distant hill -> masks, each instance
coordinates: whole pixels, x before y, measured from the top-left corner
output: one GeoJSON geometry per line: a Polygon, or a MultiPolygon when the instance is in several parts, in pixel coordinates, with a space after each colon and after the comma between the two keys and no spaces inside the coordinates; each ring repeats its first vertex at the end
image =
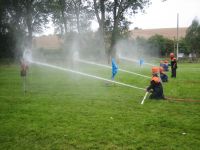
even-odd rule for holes
{"type": "MultiPolygon", "coordinates": [[[[143,37],[147,39],[148,38],[157,34],[162,35],[165,37],[173,40],[175,36],[176,39],[177,33],[177,28],[161,28],[159,29],[135,29],[130,31],[131,33],[131,37],[134,38],[139,37],[143,37]]],[[[184,37],[185,37],[187,28],[185,27],[181,27],[183,28],[179,28],[179,38],[184,37]]]]}

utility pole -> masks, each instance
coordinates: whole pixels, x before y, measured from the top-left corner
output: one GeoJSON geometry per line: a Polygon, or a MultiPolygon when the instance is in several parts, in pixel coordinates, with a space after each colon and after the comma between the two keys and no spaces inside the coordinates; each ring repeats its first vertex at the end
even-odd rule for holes
{"type": "Polygon", "coordinates": [[[177,12],[177,59],[178,61],[179,48],[179,14],[177,12]]]}
{"type": "Polygon", "coordinates": [[[174,44],[173,42],[174,46],[173,52],[175,55],[176,51],[176,40],[174,35],[174,44]]]}

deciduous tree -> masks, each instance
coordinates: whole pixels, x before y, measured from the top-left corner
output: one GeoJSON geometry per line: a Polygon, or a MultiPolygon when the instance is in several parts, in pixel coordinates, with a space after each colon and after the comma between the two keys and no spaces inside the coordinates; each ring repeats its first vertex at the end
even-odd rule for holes
{"type": "Polygon", "coordinates": [[[199,20],[193,20],[192,24],[190,26],[187,30],[186,32],[186,36],[185,38],[188,45],[191,51],[191,52],[196,53],[200,53],[200,41],[199,43],[200,39],[200,25],[198,21],[199,20]]]}

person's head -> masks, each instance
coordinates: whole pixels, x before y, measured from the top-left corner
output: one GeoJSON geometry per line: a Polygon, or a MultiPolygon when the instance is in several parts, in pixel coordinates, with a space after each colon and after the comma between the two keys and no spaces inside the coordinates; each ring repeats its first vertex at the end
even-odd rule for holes
{"type": "Polygon", "coordinates": [[[159,72],[159,67],[152,67],[152,74],[153,76],[158,74],[159,72]]]}
{"type": "Polygon", "coordinates": [[[170,53],[170,57],[171,59],[174,58],[174,53],[170,53]]]}
{"type": "Polygon", "coordinates": [[[165,63],[161,60],[160,63],[161,64],[165,63]]]}
{"type": "Polygon", "coordinates": [[[163,67],[161,67],[159,68],[160,72],[161,73],[165,72],[164,71],[163,67]]]}
{"type": "Polygon", "coordinates": [[[166,64],[168,64],[168,61],[166,60],[163,62],[166,64]]]}

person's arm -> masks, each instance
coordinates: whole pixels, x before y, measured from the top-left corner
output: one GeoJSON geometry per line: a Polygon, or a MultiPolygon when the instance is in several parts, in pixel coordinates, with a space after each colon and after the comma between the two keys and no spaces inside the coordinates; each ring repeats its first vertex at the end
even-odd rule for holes
{"type": "Polygon", "coordinates": [[[146,90],[149,92],[152,88],[153,90],[154,85],[154,81],[151,81],[149,87],[148,86],[146,90]]]}
{"type": "Polygon", "coordinates": [[[177,68],[177,63],[178,62],[174,61],[173,68],[177,68]]]}

